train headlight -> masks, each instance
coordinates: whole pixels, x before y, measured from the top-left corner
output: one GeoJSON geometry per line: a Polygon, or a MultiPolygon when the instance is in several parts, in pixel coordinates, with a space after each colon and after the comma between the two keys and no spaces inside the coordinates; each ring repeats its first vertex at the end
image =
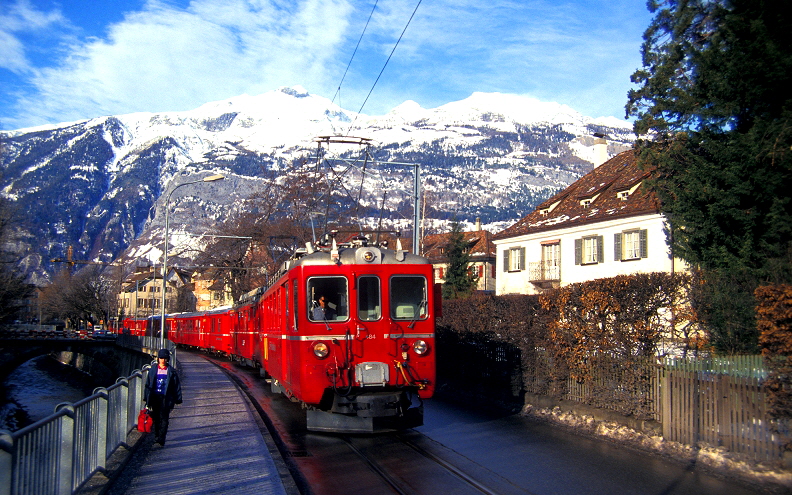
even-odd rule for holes
{"type": "Polygon", "coordinates": [[[324,359],[328,356],[330,352],[329,348],[324,342],[318,342],[313,345],[313,351],[316,357],[320,359],[324,359]]]}
{"type": "Polygon", "coordinates": [[[413,343],[412,347],[414,352],[419,355],[424,355],[428,353],[429,351],[429,347],[427,343],[422,340],[418,340],[413,343]]]}
{"type": "Polygon", "coordinates": [[[364,261],[368,262],[372,262],[376,259],[376,255],[373,251],[369,250],[367,250],[363,252],[362,257],[364,261]]]}

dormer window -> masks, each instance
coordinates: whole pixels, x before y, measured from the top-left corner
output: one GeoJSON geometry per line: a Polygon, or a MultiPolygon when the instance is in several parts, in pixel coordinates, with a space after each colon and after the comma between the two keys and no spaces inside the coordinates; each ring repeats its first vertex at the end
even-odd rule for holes
{"type": "Polygon", "coordinates": [[[627,201],[632,194],[639,188],[642,182],[639,181],[631,187],[629,189],[621,190],[617,192],[617,198],[623,201],[627,201]]]}
{"type": "Polygon", "coordinates": [[[552,204],[548,207],[540,209],[539,212],[541,216],[548,216],[550,212],[551,212],[560,204],[561,200],[558,200],[552,204]]]}
{"type": "Polygon", "coordinates": [[[588,208],[591,204],[594,201],[598,198],[599,194],[595,194],[595,195],[588,197],[584,197],[580,199],[580,205],[585,208],[588,208]]]}

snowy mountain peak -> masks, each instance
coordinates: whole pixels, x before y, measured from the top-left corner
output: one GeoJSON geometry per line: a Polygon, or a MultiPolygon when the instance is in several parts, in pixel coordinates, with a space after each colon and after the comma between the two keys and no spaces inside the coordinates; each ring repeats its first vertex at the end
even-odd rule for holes
{"type": "Polygon", "coordinates": [[[568,106],[553,102],[543,102],[531,97],[513,94],[475,92],[469,97],[459,101],[446,104],[436,109],[438,113],[443,114],[445,118],[453,118],[461,120],[467,120],[513,122],[524,124],[542,123],[559,124],[573,123],[578,124],[585,120],[584,116],[568,106]]]}
{"type": "Polygon", "coordinates": [[[311,96],[305,88],[299,85],[291,87],[280,87],[277,91],[281,92],[285,94],[299,98],[303,98],[311,96]]]}
{"type": "MultiPolygon", "coordinates": [[[[110,261],[136,243],[156,246],[161,240],[166,195],[174,185],[205,174],[221,173],[227,178],[219,184],[183,187],[169,205],[184,232],[207,229],[200,222],[213,224],[246,207],[246,198],[258,190],[266,179],[289,181],[288,170],[301,167],[315,152],[314,137],[349,133],[374,140],[376,160],[384,164],[380,176],[366,176],[365,190],[373,195],[362,201],[370,210],[359,215],[369,218],[391,215],[393,223],[402,222],[399,214],[412,199],[401,189],[409,170],[385,165],[386,161],[420,163],[424,189],[433,201],[428,215],[441,223],[452,214],[464,219],[480,217],[485,224],[502,226],[523,216],[546,199],[593,167],[594,132],[607,133],[610,156],[631,146],[634,138],[628,126],[614,118],[593,120],[564,105],[513,94],[475,93],[463,100],[427,110],[414,101],[406,101],[383,116],[359,116],[297,85],[254,95],[241,95],[181,112],[143,112],[3,133],[4,154],[0,156],[0,191],[32,219],[20,235],[19,250],[24,253],[25,270],[43,280],[55,269],[47,260],[64,257],[66,247],[73,246],[75,258],[110,261]]],[[[352,189],[361,188],[363,176],[352,189]]],[[[400,230],[411,226],[398,224],[400,230]]]]}

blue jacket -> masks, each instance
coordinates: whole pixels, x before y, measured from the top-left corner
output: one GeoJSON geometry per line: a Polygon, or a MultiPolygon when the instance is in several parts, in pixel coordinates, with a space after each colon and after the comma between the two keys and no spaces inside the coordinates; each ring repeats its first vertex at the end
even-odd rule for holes
{"type": "MultiPolygon", "coordinates": [[[[174,405],[182,403],[182,394],[179,376],[169,363],[167,366],[167,374],[164,386],[165,394],[163,401],[163,406],[168,409],[173,409],[174,405]]],[[[148,373],[144,394],[145,405],[149,405],[149,397],[156,389],[157,367],[155,364],[148,373]]]]}

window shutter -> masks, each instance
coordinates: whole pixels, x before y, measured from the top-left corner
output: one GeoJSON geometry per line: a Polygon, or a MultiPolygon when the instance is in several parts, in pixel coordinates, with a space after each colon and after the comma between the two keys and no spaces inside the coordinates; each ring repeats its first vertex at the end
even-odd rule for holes
{"type": "Polygon", "coordinates": [[[504,273],[509,271],[510,259],[509,261],[511,250],[506,248],[503,252],[503,258],[504,262],[503,265],[503,269],[504,273]]]}
{"type": "Polygon", "coordinates": [[[603,263],[604,261],[604,245],[603,236],[598,236],[597,239],[597,263],[603,263]]]}
{"type": "Polygon", "coordinates": [[[615,233],[614,236],[614,261],[622,261],[622,233],[615,233]]]}
{"type": "Polygon", "coordinates": [[[521,247],[520,250],[519,257],[520,255],[520,263],[519,267],[520,271],[525,269],[525,247],[521,247]]]}
{"type": "Polygon", "coordinates": [[[647,229],[639,230],[640,254],[640,258],[648,258],[648,233],[647,229]]]}
{"type": "Polygon", "coordinates": [[[582,261],[582,239],[575,239],[575,264],[577,265],[581,265],[582,261]]]}

